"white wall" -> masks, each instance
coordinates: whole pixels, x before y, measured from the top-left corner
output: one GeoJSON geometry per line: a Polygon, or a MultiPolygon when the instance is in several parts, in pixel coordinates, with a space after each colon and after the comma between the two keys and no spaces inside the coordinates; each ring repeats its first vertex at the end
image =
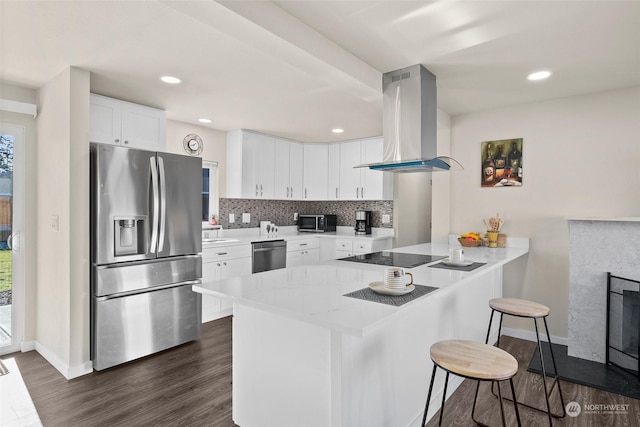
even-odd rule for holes
{"type": "Polygon", "coordinates": [[[38,141],[37,160],[37,310],[36,349],[68,379],[90,370],[89,356],[89,194],[88,190],[89,164],[88,140],[89,136],[89,72],[72,67],[65,70],[39,89],[39,114],[37,120],[38,141]],[[59,217],[59,231],[51,230],[51,221],[53,214],[59,217]]]}
{"type": "Polygon", "coordinates": [[[194,133],[201,137],[204,147],[201,156],[204,160],[214,161],[218,162],[218,185],[219,197],[225,197],[226,193],[226,132],[183,122],[171,120],[167,120],[167,144],[166,148],[168,152],[180,154],[185,154],[183,147],[183,139],[189,134],[194,133]]]}
{"type": "MultiPolygon", "coordinates": [[[[23,249],[25,258],[24,287],[24,327],[22,341],[31,341],[35,339],[36,329],[36,318],[35,314],[36,298],[36,174],[36,147],[37,143],[36,120],[30,115],[0,111],[0,123],[11,124],[25,127],[25,215],[23,249]]],[[[5,83],[0,83],[0,98],[33,104],[37,104],[37,94],[35,90],[16,86],[5,83]]]]}
{"type": "MultiPolygon", "coordinates": [[[[640,87],[631,88],[452,117],[452,156],[464,165],[465,171],[451,174],[452,196],[452,212],[451,233],[484,230],[482,220],[498,213],[505,219],[504,231],[509,235],[531,238],[529,259],[505,271],[505,296],[535,300],[550,307],[549,323],[552,335],[567,337],[569,267],[569,248],[567,216],[640,216],[640,143],[640,87]],[[520,137],[524,138],[523,153],[523,187],[481,188],[479,182],[481,174],[480,143],[486,141],[520,137]]],[[[533,330],[530,320],[505,318],[505,326],[533,330]]]]}

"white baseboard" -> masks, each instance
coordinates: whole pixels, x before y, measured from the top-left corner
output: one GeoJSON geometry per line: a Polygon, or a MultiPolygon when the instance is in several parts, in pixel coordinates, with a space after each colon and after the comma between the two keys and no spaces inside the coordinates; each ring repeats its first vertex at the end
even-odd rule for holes
{"type": "MultiPolygon", "coordinates": [[[[504,335],[535,342],[537,341],[535,332],[525,330],[502,327],[502,334],[504,335]]],[[[568,338],[560,337],[551,335],[551,339],[554,344],[558,344],[566,346],[568,345],[568,338]]],[[[540,336],[541,341],[547,341],[546,334],[541,333],[540,336]]]]}
{"type": "Polygon", "coordinates": [[[21,344],[21,352],[25,352],[32,351],[36,349],[36,342],[32,340],[30,341],[23,341],[21,344]]]}
{"type": "Polygon", "coordinates": [[[71,379],[91,373],[93,370],[92,362],[88,361],[76,366],[69,366],[61,360],[52,352],[37,341],[35,341],[35,350],[67,379],[71,379]]]}

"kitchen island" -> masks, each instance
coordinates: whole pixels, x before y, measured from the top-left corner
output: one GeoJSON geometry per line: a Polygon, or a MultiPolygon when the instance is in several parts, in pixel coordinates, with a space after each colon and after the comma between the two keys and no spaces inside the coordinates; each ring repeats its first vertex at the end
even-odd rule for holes
{"type": "MultiPolygon", "coordinates": [[[[464,339],[484,341],[490,312],[487,300],[502,296],[502,270],[504,265],[528,253],[528,240],[522,239],[527,243],[514,247],[494,249],[484,248],[465,248],[466,259],[486,264],[470,272],[430,267],[439,261],[409,269],[416,284],[438,288],[399,307],[345,296],[382,279],[384,266],[335,260],[325,264],[282,269],[193,286],[195,292],[233,299],[233,421],[241,427],[276,426],[418,426],[421,420],[432,364],[429,357],[429,348],[434,342],[447,339],[464,339]]],[[[448,256],[448,245],[424,244],[395,249],[394,252],[448,256]]],[[[443,379],[441,375],[434,386],[434,402],[441,398],[443,379]]],[[[451,392],[460,381],[450,383],[451,392]]],[[[434,413],[438,405],[432,405],[434,413]]]]}

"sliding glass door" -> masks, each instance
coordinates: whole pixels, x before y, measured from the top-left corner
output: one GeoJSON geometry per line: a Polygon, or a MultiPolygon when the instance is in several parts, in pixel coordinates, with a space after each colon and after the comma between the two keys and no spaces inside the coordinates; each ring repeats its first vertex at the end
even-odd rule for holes
{"type": "Polygon", "coordinates": [[[20,344],[23,328],[24,293],[23,286],[23,279],[24,265],[22,245],[24,238],[23,226],[24,218],[24,194],[25,188],[24,181],[24,128],[19,126],[4,124],[0,124],[0,355],[20,350],[20,344]]]}

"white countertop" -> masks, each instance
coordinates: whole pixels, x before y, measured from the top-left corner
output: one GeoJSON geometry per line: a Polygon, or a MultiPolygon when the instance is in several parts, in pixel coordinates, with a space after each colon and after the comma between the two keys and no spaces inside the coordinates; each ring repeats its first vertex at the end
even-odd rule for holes
{"type": "MultiPolygon", "coordinates": [[[[215,242],[207,242],[203,240],[203,249],[224,246],[228,246],[248,244],[258,241],[290,240],[319,237],[320,238],[351,238],[361,240],[368,240],[389,239],[393,239],[393,229],[387,229],[368,235],[356,234],[352,227],[339,227],[338,232],[324,232],[320,233],[308,232],[298,232],[295,227],[283,227],[285,230],[276,234],[264,235],[260,235],[258,229],[249,229],[223,230],[222,235],[219,239],[225,239],[215,242]]],[[[218,239],[217,235],[212,233],[212,237],[218,239]]]]}
{"type": "MultiPolygon", "coordinates": [[[[367,287],[369,283],[382,279],[384,266],[350,262],[337,260],[320,265],[296,267],[276,270],[192,286],[195,292],[233,299],[235,303],[251,306],[342,332],[359,336],[396,315],[404,309],[448,288],[454,288],[526,254],[529,250],[525,248],[465,248],[465,260],[487,263],[471,272],[437,268],[429,268],[427,264],[407,270],[413,274],[415,284],[433,286],[439,289],[399,307],[346,297],[342,295],[367,287]]],[[[422,244],[392,250],[399,252],[448,256],[449,246],[444,244],[422,244]]]]}
{"type": "Polygon", "coordinates": [[[566,220],[571,221],[590,221],[611,222],[640,222],[640,217],[567,217],[566,220]]]}

